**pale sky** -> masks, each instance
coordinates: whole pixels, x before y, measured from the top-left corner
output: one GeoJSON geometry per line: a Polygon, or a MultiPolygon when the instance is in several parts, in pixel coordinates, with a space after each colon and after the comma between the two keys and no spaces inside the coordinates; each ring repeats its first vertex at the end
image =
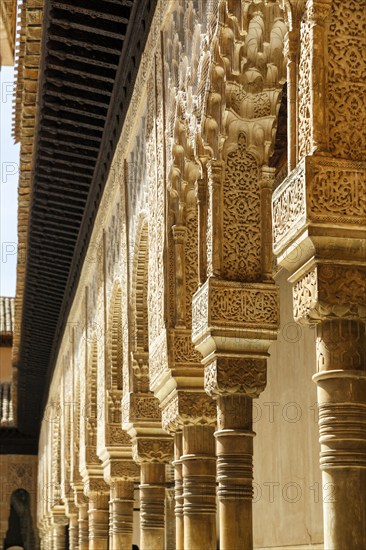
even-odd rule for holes
{"type": "Polygon", "coordinates": [[[14,145],[13,139],[11,135],[12,125],[12,105],[14,73],[14,67],[2,67],[0,73],[0,93],[1,97],[0,106],[0,153],[1,175],[0,202],[0,237],[1,251],[0,274],[0,294],[3,296],[15,296],[16,280],[16,260],[17,238],[17,192],[19,172],[19,144],[14,145]]]}

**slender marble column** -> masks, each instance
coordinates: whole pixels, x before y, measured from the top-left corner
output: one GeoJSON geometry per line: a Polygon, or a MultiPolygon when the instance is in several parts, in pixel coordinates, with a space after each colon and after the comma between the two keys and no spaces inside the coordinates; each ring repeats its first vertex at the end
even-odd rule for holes
{"type": "Polygon", "coordinates": [[[252,516],[252,490],[253,468],[253,438],[255,434],[252,430],[252,399],[244,395],[224,395],[218,397],[218,430],[215,434],[217,442],[217,469],[220,527],[220,549],[225,550],[237,548],[240,540],[241,550],[253,549],[252,516]]]}
{"type": "Polygon", "coordinates": [[[216,470],[215,441],[213,436],[214,428],[206,425],[183,426],[183,453],[181,457],[183,480],[183,487],[184,541],[184,549],[197,550],[216,550],[216,470]]]}
{"type": "Polygon", "coordinates": [[[176,550],[175,517],[175,501],[174,478],[174,468],[172,463],[166,464],[165,477],[166,482],[165,499],[165,550],[176,550]]]}
{"type": "Polygon", "coordinates": [[[66,550],[65,525],[53,525],[52,529],[53,541],[53,548],[56,550],[66,550]]]}
{"type": "Polygon", "coordinates": [[[78,519],[77,515],[73,514],[69,517],[69,550],[77,550],[78,546],[78,519]]]}
{"type": "Polygon", "coordinates": [[[184,550],[184,529],[183,506],[183,491],[182,468],[181,456],[183,447],[182,432],[176,432],[174,438],[174,457],[175,459],[173,464],[174,468],[175,492],[175,504],[176,538],[176,550],[184,550]]]}
{"type": "Polygon", "coordinates": [[[324,530],[324,548],[331,550],[362,550],[366,548],[366,337],[365,326],[361,321],[337,319],[320,323],[317,328],[317,350],[318,372],[314,377],[318,387],[319,426],[321,450],[320,455],[320,465],[322,470],[323,488],[324,530]]]}
{"type": "Polygon", "coordinates": [[[89,550],[89,529],[88,524],[89,526],[88,515],[88,505],[87,504],[79,506],[78,527],[78,532],[79,550],[89,550]]]}
{"type": "Polygon", "coordinates": [[[101,493],[90,493],[89,500],[89,508],[88,512],[89,518],[89,550],[108,550],[108,542],[109,536],[108,532],[109,524],[109,498],[107,494],[101,493]]]}
{"type": "Polygon", "coordinates": [[[134,483],[131,481],[116,481],[112,483],[110,493],[110,528],[109,530],[110,550],[127,549],[132,548],[133,522],[134,490],[134,483]]]}
{"type": "Polygon", "coordinates": [[[141,550],[164,550],[165,501],[165,464],[161,463],[145,462],[141,462],[141,469],[140,500],[140,516],[141,550]]]}

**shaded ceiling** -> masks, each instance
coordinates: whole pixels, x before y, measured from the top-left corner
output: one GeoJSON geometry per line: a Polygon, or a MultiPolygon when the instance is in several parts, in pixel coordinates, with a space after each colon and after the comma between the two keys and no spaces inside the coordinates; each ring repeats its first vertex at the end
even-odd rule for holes
{"type": "Polygon", "coordinates": [[[39,114],[34,157],[24,296],[18,371],[18,427],[24,433],[37,437],[43,409],[65,323],[75,293],[97,210],[131,96],[135,79],[157,1],[153,0],[46,0],[43,31],[40,75],[39,114]]]}

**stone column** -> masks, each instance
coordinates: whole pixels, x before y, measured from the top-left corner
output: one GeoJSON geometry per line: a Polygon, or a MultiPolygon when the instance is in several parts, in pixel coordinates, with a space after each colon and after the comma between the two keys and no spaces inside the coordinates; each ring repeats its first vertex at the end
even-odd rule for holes
{"type": "Polygon", "coordinates": [[[144,437],[135,436],[133,442],[133,453],[134,459],[140,466],[141,477],[140,480],[140,542],[141,550],[164,550],[164,545],[165,535],[164,531],[165,525],[165,470],[166,464],[170,462],[173,454],[173,440],[162,431],[160,437],[156,436],[144,437]]]}
{"type": "Polygon", "coordinates": [[[288,172],[292,171],[295,168],[297,160],[297,67],[298,47],[299,33],[298,29],[290,29],[286,36],[284,48],[284,52],[287,59],[287,124],[288,146],[287,148],[288,172]]]}
{"type": "Polygon", "coordinates": [[[320,465],[322,472],[324,512],[324,531],[325,547],[331,549],[349,548],[353,550],[360,550],[366,547],[366,340],[365,325],[358,320],[336,319],[321,322],[317,328],[317,350],[318,372],[314,377],[318,387],[319,427],[321,449],[320,454],[320,465]]]}
{"type": "MultiPolygon", "coordinates": [[[[165,550],[176,550],[175,515],[175,504],[174,483],[171,487],[170,479],[167,484],[165,495],[165,550]]],[[[166,479],[169,479],[166,471],[166,479]]]]}
{"type": "Polygon", "coordinates": [[[366,243],[365,188],[361,173],[365,171],[362,163],[321,156],[310,156],[305,158],[276,190],[273,197],[274,227],[274,250],[280,263],[290,272],[289,280],[293,285],[294,320],[302,324],[317,326],[317,372],[313,377],[317,384],[319,410],[320,460],[323,482],[324,548],[331,550],[360,550],[366,547],[366,346],[365,330],[366,310],[366,243]],[[287,200],[292,196],[292,206],[287,200]]]}
{"type": "Polygon", "coordinates": [[[78,517],[76,514],[72,514],[69,518],[69,550],[76,550],[78,547],[78,517]]]}
{"type": "Polygon", "coordinates": [[[218,491],[220,518],[220,549],[225,550],[230,550],[239,546],[245,550],[253,548],[252,517],[253,443],[254,433],[252,427],[252,398],[257,398],[266,385],[266,356],[258,352],[257,358],[249,357],[219,357],[205,367],[205,383],[206,391],[217,398],[217,409],[218,429],[215,434],[217,445],[217,479],[219,484],[218,491]]]}
{"type": "Polygon", "coordinates": [[[53,548],[56,550],[66,550],[66,537],[65,524],[54,524],[52,528],[53,548]]]}
{"type": "Polygon", "coordinates": [[[140,503],[140,516],[141,550],[164,550],[165,503],[165,464],[143,462],[141,466],[140,503]]]}
{"type": "Polygon", "coordinates": [[[127,548],[132,548],[133,520],[134,494],[134,485],[133,481],[115,481],[111,483],[110,498],[110,527],[109,531],[110,549],[127,548]]]}
{"type": "Polygon", "coordinates": [[[188,548],[192,550],[198,550],[204,548],[208,550],[216,550],[216,462],[214,433],[216,421],[216,410],[215,403],[203,390],[175,390],[164,406],[162,413],[162,420],[164,429],[175,433],[175,455],[176,503],[177,549],[184,550],[188,548]]]}
{"type": "Polygon", "coordinates": [[[108,493],[100,492],[102,493],[91,491],[89,495],[89,507],[88,511],[89,521],[89,550],[108,550],[109,530],[109,497],[108,493]]]}
{"type": "Polygon", "coordinates": [[[220,547],[226,550],[234,549],[240,540],[242,549],[251,549],[253,544],[252,521],[252,508],[253,452],[253,438],[255,434],[252,430],[252,399],[244,395],[223,395],[218,398],[218,430],[215,434],[217,442],[217,478],[219,485],[218,490],[220,525],[220,547]]]}
{"type": "Polygon", "coordinates": [[[184,550],[184,531],[183,508],[183,491],[182,468],[181,456],[182,454],[182,432],[180,431],[175,433],[174,440],[174,460],[173,464],[174,468],[175,494],[175,511],[176,533],[176,550],[184,550]]]}
{"type": "Polygon", "coordinates": [[[204,548],[208,550],[216,550],[216,466],[214,428],[209,425],[183,426],[183,453],[181,457],[183,484],[184,544],[184,549],[199,550],[204,548]]]}
{"type": "Polygon", "coordinates": [[[86,504],[79,506],[78,525],[78,550],[89,550],[89,529],[88,510],[88,506],[89,505],[86,504]]]}

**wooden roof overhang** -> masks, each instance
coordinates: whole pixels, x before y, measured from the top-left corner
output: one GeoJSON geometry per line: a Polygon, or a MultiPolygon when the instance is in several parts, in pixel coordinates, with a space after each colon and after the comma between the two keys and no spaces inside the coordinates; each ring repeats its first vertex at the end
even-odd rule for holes
{"type": "Polygon", "coordinates": [[[22,433],[37,436],[61,339],[82,267],[97,210],[132,93],[134,83],[157,0],[46,0],[43,23],[42,47],[38,95],[39,102],[36,138],[34,146],[26,264],[18,361],[17,392],[17,424],[22,433]]]}

